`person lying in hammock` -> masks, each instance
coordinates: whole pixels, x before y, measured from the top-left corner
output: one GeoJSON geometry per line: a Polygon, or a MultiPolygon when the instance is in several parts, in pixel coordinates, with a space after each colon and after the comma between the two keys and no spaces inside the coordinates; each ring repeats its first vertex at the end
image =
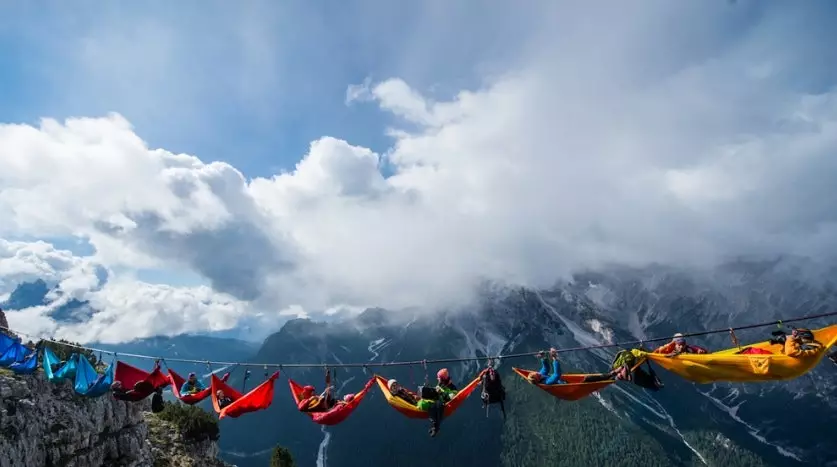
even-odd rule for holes
{"type": "Polygon", "coordinates": [[[809,330],[794,328],[791,334],[786,336],[783,350],[784,354],[791,357],[800,358],[815,355],[822,350],[822,344],[814,339],[813,334],[809,330]]]}
{"type": "Polygon", "coordinates": [[[651,353],[664,354],[669,357],[673,357],[682,353],[705,354],[709,352],[701,347],[687,344],[686,340],[681,333],[676,333],[673,337],[672,341],[656,349],[651,353]]]}
{"type": "Polygon", "coordinates": [[[319,395],[314,395],[315,388],[309,385],[304,387],[302,392],[301,399],[298,405],[298,410],[302,412],[324,412],[330,410],[336,403],[332,394],[333,386],[327,386],[325,390],[319,395]]]}
{"type": "Polygon", "coordinates": [[[566,383],[561,378],[563,372],[558,357],[558,351],[554,348],[550,348],[550,356],[552,360],[552,374],[549,373],[549,367],[547,358],[545,356],[544,352],[539,352],[538,357],[541,362],[541,369],[537,372],[530,373],[527,379],[533,384],[543,384],[547,385],[560,384],[566,383]]]}
{"type": "Polygon", "coordinates": [[[233,403],[233,401],[230,397],[226,396],[223,390],[219,389],[216,392],[216,397],[218,401],[218,405],[221,410],[233,403]]]}
{"type": "MultiPolygon", "coordinates": [[[[535,384],[553,385],[554,384],[567,384],[560,378],[563,374],[558,357],[558,351],[554,348],[550,348],[550,356],[552,360],[552,374],[549,374],[547,359],[545,358],[542,351],[539,355],[541,359],[541,367],[539,371],[531,373],[527,378],[530,383],[535,384]]],[[[589,374],[581,381],[585,383],[592,382],[597,382],[615,379],[621,374],[628,370],[623,367],[618,367],[608,373],[594,374],[589,374]]]]}
{"type": "Polygon", "coordinates": [[[404,388],[394,379],[390,379],[387,383],[387,387],[392,395],[399,398],[412,405],[417,405],[419,399],[415,394],[409,391],[404,388]]]}
{"type": "MultiPolygon", "coordinates": [[[[118,399],[131,396],[135,393],[141,393],[146,394],[153,389],[151,383],[143,380],[137,382],[132,389],[125,389],[123,386],[121,381],[117,380],[111,384],[111,390],[114,396],[118,399]]],[[[93,382],[88,385],[91,387],[97,384],[106,376],[102,374],[93,382]]]]}
{"type": "Polygon", "coordinates": [[[187,381],[186,380],[180,389],[181,395],[190,395],[198,393],[206,389],[202,384],[197,378],[196,374],[193,372],[189,373],[187,381]]]}
{"type": "Polygon", "coordinates": [[[122,385],[121,381],[114,381],[111,385],[111,390],[115,398],[119,398],[127,396],[134,391],[132,390],[125,390],[122,385]]]}

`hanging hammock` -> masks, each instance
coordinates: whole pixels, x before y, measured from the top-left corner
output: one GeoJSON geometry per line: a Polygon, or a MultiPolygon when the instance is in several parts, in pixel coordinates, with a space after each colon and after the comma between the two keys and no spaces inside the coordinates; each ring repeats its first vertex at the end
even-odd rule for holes
{"type": "Polygon", "coordinates": [[[0,355],[4,354],[12,345],[19,342],[19,339],[15,339],[0,331],[0,355]]]}
{"type": "MultiPolygon", "coordinates": [[[[562,374],[561,379],[565,384],[554,384],[550,385],[542,384],[533,384],[553,396],[563,400],[572,401],[578,400],[588,396],[594,392],[598,391],[615,382],[615,380],[609,380],[593,382],[584,382],[585,377],[590,376],[586,374],[562,374]]],[[[521,369],[513,367],[512,370],[529,383],[528,376],[537,371],[521,369]]]]}
{"type": "MultiPolygon", "coordinates": [[[[311,417],[314,422],[323,425],[336,425],[347,419],[350,414],[356,409],[371,387],[375,378],[371,378],[360,392],[356,393],[351,401],[347,403],[339,402],[329,410],[324,412],[303,412],[311,417]]],[[[302,399],[301,396],[304,387],[289,378],[289,384],[291,393],[296,404],[298,405],[302,399]]]]}
{"type": "Polygon", "coordinates": [[[790,357],[783,354],[783,344],[772,344],[768,341],[744,346],[770,352],[766,354],[752,353],[741,354],[738,347],[706,354],[682,354],[672,357],[642,351],[642,356],[685,379],[696,383],[705,384],[717,382],[760,382],[790,380],[805,374],[814,368],[837,341],[837,325],[832,325],[812,332],[816,340],[822,344],[822,348],[814,355],[802,357],[790,357]]]}
{"type": "MultiPolygon", "coordinates": [[[[172,392],[175,397],[185,404],[192,405],[202,401],[211,395],[212,389],[210,387],[198,392],[184,395],[180,393],[180,389],[187,380],[173,370],[169,368],[168,371],[168,378],[172,386],[172,392]]],[[[231,374],[226,372],[221,379],[222,382],[226,382],[231,374]]]]}
{"type": "Polygon", "coordinates": [[[39,352],[36,348],[35,350],[30,351],[29,355],[25,357],[22,362],[16,362],[11,364],[9,368],[16,374],[30,374],[34,373],[37,368],[39,352]]]}
{"type": "Polygon", "coordinates": [[[76,364],[76,368],[74,384],[74,389],[78,394],[89,397],[98,397],[110,391],[110,387],[114,380],[114,363],[109,364],[100,376],[86,357],[81,355],[75,354],[76,364]]]}
{"type": "MultiPolygon", "coordinates": [[[[374,378],[385,397],[388,404],[408,418],[421,419],[428,419],[428,412],[421,410],[417,407],[398,397],[392,395],[387,386],[387,379],[379,375],[375,375],[374,378]]],[[[451,400],[444,404],[444,417],[446,418],[451,416],[479,385],[483,372],[481,372],[473,380],[460,390],[457,393],[451,400]]]]}
{"type": "Polygon", "coordinates": [[[47,380],[54,383],[59,383],[66,379],[74,380],[76,370],[77,354],[72,354],[69,360],[54,371],[52,367],[61,363],[59,359],[49,347],[44,347],[43,349],[42,366],[47,380]]]}
{"type": "Polygon", "coordinates": [[[119,381],[126,392],[122,394],[114,394],[114,397],[120,400],[134,402],[144,399],[160,388],[163,388],[170,384],[169,379],[161,372],[159,362],[155,363],[154,369],[149,373],[120,361],[117,361],[114,377],[114,381],[119,381]]]}
{"type": "Polygon", "coordinates": [[[12,340],[4,335],[4,337],[9,340],[4,343],[8,344],[0,357],[0,366],[9,367],[13,364],[23,362],[29,354],[30,350],[22,344],[20,339],[16,339],[12,340]]]}
{"type": "Polygon", "coordinates": [[[214,374],[210,375],[211,381],[211,396],[214,409],[219,415],[219,419],[226,417],[236,418],[243,414],[268,408],[272,403],[275,381],[279,375],[278,370],[264,382],[247,393],[243,395],[225,383],[214,374]],[[234,402],[221,409],[217,396],[217,392],[219,389],[223,391],[225,396],[229,397],[234,402]]]}

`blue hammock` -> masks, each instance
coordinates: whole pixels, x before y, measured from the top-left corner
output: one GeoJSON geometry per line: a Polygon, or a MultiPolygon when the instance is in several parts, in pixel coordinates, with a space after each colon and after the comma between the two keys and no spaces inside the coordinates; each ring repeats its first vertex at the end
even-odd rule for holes
{"type": "Polygon", "coordinates": [[[18,374],[30,374],[34,372],[37,368],[38,364],[38,357],[39,351],[36,349],[30,352],[28,356],[21,362],[16,362],[11,364],[9,368],[14,372],[18,374]]]}
{"type": "Polygon", "coordinates": [[[0,331],[0,356],[17,341],[16,340],[0,331]]]}
{"type": "Polygon", "coordinates": [[[74,389],[78,394],[89,397],[98,397],[110,391],[110,387],[113,382],[114,371],[112,362],[107,368],[104,373],[100,375],[91,364],[87,358],[83,356],[77,356],[76,371],[74,383],[74,389]]]}
{"type": "Polygon", "coordinates": [[[55,370],[53,370],[53,366],[61,363],[59,359],[49,347],[44,347],[43,359],[42,364],[47,381],[48,380],[54,383],[59,383],[65,379],[74,380],[75,378],[76,370],[78,359],[78,354],[72,354],[68,361],[55,370]]]}
{"type": "MultiPolygon", "coordinates": [[[[7,367],[15,363],[19,363],[24,361],[30,351],[25,346],[20,343],[20,339],[11,340],[11,343],[0,356],[0,366],[7,367]]],[[[5,336],[8,340],[8,336],[5,336]]]]}

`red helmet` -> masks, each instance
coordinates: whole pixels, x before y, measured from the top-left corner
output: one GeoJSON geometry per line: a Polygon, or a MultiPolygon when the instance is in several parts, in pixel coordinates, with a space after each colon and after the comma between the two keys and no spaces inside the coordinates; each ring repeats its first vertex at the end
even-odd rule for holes
{"type": "Polygon", "coordinates": [[[445,368],[441,368],[437,373],[437,378],[442,381],[446,381],[450,379],[449,373],[447,369],[445,368]]]}
{"type": "Polygon", "coordinates": [[[352,401],[354,399],[355,395],[353,394],[346,394],[343,399],[344,401],[348,403],[352,401]]]}

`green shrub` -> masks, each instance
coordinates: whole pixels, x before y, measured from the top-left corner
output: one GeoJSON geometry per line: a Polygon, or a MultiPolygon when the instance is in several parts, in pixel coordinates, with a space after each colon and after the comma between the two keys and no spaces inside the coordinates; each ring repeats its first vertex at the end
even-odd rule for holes
{"type": "Polygon", "coordinates": [[[157,414],[158,417],[172,423],[177,426],[184,440],[191,441],[218,440],[220,433],[217,420],[205,411],[197,407],[177,403],[165,402],[163,410],[157,414]]]}
{"type": "Polygon", "coordinates": [[[277,445],[274,449],[271,459],[271,467],[296,467],[296,465],[289,450],[281,446],[277,445]]]}

